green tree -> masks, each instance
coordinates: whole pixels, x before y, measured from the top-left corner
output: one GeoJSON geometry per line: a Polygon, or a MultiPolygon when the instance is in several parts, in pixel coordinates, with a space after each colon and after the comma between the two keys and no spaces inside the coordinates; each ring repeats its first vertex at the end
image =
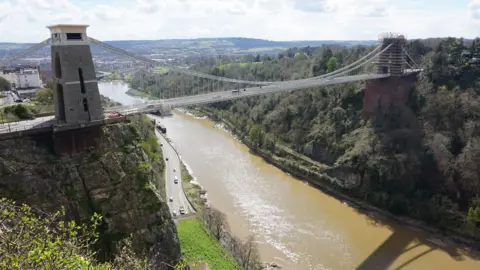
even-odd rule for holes
{"type": "Polygon", "coordinates": [[[46,88],[55,89],[56,85],[56,81],[55,78],[51,78],[53,79],[48,80],[46,84],[46,88]]]}
{"type": "Polygon", "coordinates": [[[50,88],[42,88],[42,89],[36,92],[34,98],[35,101],[45,104],[53,104],[53,90],[50,88]]]}
{"type": "Polygon", "coordinates": [[[10,90],[11,86],[10,82],[4,78],[2,77],[0,77],[0,91],[3,91],[10,90]]]}
{"type": "Polygon", "coordinates": [[[14,115],[20,119],[32,119],[35,117],[34,116],[31,110],[24,105],[22,104],[18,104],[10,106],[4,108],[4,113],[14,115]]]}
{"type": "Polygon", "coordinates": [[[259,125],[254,125],[250,128],[249,135],[249,139],[254,146],[255,147],[257,148],[262,146],[264,137],[264,132],[261,126],[259,125]]]}
{"type": "Polygon", "coordinates": [[[80,226],[73,221],[66,221],[64,208],[52,215],[40,215],[33,209],[25,204],[20,206],[16,205],[15,202],[3,198],[0,202],[0,224],[3,226],[0,234],[0,269],[108,269],[95,263],[94,254],[90,248],[98,239],[97,227],[100,223],[102,217],[96,213],[91,217],[91,226],[80,226]]]}
{"type": "Polygon", "coordinates": [[[330,57],[330,58],[327,63],[327,73],[334,72],[332,71],[336,70],[337,64],[337,58],[334,56],[330,57]]]}

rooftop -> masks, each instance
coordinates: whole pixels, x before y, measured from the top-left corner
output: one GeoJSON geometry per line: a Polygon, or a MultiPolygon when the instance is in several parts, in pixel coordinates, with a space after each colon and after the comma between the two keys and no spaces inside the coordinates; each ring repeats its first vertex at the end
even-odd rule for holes
{"type": "Polygon", "coordinates": [[[89,27],[89,25],[73,24],[59,24],[55,25],[51,25],[46,27],[50,29],[50,31],[55,32],[75,31],[85,32],[87,27],[89,27]]]}

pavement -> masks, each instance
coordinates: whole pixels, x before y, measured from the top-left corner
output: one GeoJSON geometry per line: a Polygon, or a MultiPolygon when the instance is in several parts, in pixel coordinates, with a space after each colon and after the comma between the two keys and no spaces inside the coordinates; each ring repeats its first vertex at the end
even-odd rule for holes
{"type": "Polygon", "coordinates": [[[46,127],[54,125],[53,124],[54,116],[47,116],[45,117],[39,117],[32,120],[27,120],[15,122],[4,123],[0,123],[0,133],[6,133],[26,130],[34,128],[46,127]]]}
{"type": "MultiPolygon", "coordinates": [[[[180,207],[183,206],[185,210],[185,215],[195,213],[195,211],[186,197],[182,185],[180,159],[177,153],[172,146],[160,132],[156,128],[155,132],[161,145],[166,166],[165,169],[166,171],[165,176],[167,201],[171,212],[176,211],[178,217],[180,217],[179,210],[180,207]],[[178,184],[174,183],[175,175],[178,180],[178,184]],[[173,200],[172,202],[168,201],[171,196],[173,200]],[[168,161],[166,160],[168,157],[168,161]]],[[[159,118],[154,116],[149,115],[150,118],[159,121],[159,118]]]]}

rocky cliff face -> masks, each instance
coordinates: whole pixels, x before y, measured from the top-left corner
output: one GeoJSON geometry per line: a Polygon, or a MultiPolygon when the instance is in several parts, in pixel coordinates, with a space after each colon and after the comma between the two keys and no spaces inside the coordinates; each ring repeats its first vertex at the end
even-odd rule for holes
{"type": "Polygon", "coordinates": [[[53,155],[48,142],[50,137],[24,138],[16,140],[0,141],[0,196],[10,198],[28,204],[46,211],[53,211],[64,205],[68,216],[80,222],[88,221],[93,212],[99,213],[105,218],[101,229],[101,257],[107,259],[115,253],[115,243],[131,234],[133,246],[136,251],[145,251],[153,248],[157,254],[162,254],[161,259],[168,263],[180,259],[180,249],[175,226],[170,216],[164,195],[163,158],[158,150],[152,124],[146,119],[140,118],[128,123],[115,124],[103,127],[99,148],[89,152],[67,157],[58,157],[53,155]]]}

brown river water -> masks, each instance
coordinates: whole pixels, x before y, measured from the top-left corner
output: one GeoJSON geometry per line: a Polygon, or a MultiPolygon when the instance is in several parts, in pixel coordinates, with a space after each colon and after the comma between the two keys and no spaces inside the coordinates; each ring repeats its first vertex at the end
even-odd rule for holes
{"type": "MultiPolygon", "coordinates": [[[[167,136],[171,139],[195,178],[208,192],[208,198],[212,206],[227,214],[231,232],[238,237],[245,238],[250,234],[254,235],[259,244],[259,250],[263,261],[275,262],[285,269],[391,269],[480,270],[480,261],[465,255],[455,247],[424,236],[419,232],[399,226],[387,221],[379,222],[374,220],[332,197],[327,195],[267,163],[261,158],[250,153],[248,148],[210,120],[198,118],[176,111],[174,116],[160,120],[167,127],[167,136]]],[[[126,100],[121,98],[126,89],[125,85],[113,85],[109,83],[99,87],[102,94],[120,102],[127,104],[126,100]],[[111,94],[113,88],[118,95],[111,94]]]]}

